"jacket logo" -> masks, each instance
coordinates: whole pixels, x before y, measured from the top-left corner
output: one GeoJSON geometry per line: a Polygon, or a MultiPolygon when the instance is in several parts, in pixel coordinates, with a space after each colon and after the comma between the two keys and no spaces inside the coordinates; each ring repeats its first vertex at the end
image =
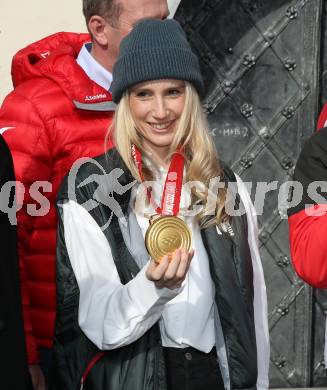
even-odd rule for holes
{"type": "Polygon", "coordinates": [[[48,52],[40,53],[40,55],[43,59],[44,58],[48,57],[50,55],[50,51],[46,51],[48,52]]]}
{"type": "Polygon", "coordinates": [[[107,97],[105,94],[97,94],[99,95],[87,96],[85,97],[85,101],[91,101],[99,99],[103,99],[107,97]]]}

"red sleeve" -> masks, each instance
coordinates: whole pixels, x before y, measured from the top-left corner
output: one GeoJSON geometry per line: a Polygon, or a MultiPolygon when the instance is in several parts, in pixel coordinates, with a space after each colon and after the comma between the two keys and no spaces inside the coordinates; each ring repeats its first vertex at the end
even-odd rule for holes
{"type": "Polygon", "coordinates": [[[325,104],[322,109],[319,115],[318,121],[317,124],[317,129],[321,129],[327,126],[327,104],[325,104]]]}
{"type": "Polygon", "coordinates": [[[312,286],[320,288],[327,288],[327,241],[326,237],[327,231],[327,194],[325,184],[327,180],[327,128],[323,128],[318,132],[314,133],[306,142],[301,152],[294,171],[294,180],[302,185],[303,192],[298,204],[288,209],[290,237],[290,245],[292,261],[296,271],[301,278],[312,286]]]}
{"type": "Polygon", "coordinates": [[[22,203],[22,207],[17,213],[17,224],[19,257],[20,277],[25,335],[26,339],[26,345],[29,364],[34,364],[39,362],[39,357],[37,345],[33,334],[33,330],[30,313],[30,302],[28,290],[28,282],[26,270],[26,253],[31,235],[33,230],[33,217],[29,216],[27,212],[27,204],[36,202],[29,195],[29,187],[36,180],[48,180],[50,176],[50,159],[46,152],[50,149],[45,136],[44,125],[42,120],[33,104],[28,100],[14,91],[5,100],[1,108],[0,115],[0,131],[3,130],[3,135],[11,151],[13,159],[16,178],[16,181],[20,181],[25,186],[25,195],[19,194],[17,204],[18,209],[22,203]]]}
{"type": "Polygon", "coordinates": [[[327,231],[327,205],[311,206],[308,210],[302,210],[289,217],[290,243],[291,254],[293,265],[297,273],[304,281],[313,286],[319,288],[327,288],[327,241],[326,237],[327,231]]]}

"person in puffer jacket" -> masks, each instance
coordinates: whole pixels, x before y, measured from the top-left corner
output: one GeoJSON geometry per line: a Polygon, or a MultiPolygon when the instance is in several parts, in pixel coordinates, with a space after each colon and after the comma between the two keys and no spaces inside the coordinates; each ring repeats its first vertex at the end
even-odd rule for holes
{"type": "MultiPolygon", "coordinates": [[[[294,268],[298,275],[307,283],[316,288],[327,289],[327,242],[326,238],[327,226],[327,196],[326,196],[327,184],[327,105],[325,105],[320,113],[317,126],[318,130],[307,140],[301,152],[295,168],[293,180],[299,182],[303,189],[303,195],[300,202],[295,206],[288,210],[288,216],[290,240],[291,257],[294,268]]],[[[327,361],[327,323],[326,321],[325,334],[325,361],[327,361]]]]}
{"type": "Polygon", "coordinates": [[[110,124],[115,106],[111,99],[110,86],[112,79],[111,71],[117,55],[120,42],[138,20],[149,17],[164,19],[168,14],[167,0],[83,0],[83,11],[90,34],[57,33],[32,44],[18,52],[13,58],[12,73],[14,89],[5,99],[0,111],[0,131],[8,144],[13,156],[16,179],[22,183],[18,207],[18,236],[23,312],[28,359],[35,389],[40,390],[46,388],[40,365],[46,373],[50,364],[53,341],[56,306],[55,271],[56,226],[57,220],[54,206],[59,184],[77,158],[100,155],[111,146],[110,141],[105,146],[105,135],[110,124]]]}

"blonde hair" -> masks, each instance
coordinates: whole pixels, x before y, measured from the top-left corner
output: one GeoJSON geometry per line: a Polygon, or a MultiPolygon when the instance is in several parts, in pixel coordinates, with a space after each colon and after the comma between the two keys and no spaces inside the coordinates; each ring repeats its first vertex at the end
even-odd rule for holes
{"type": "MultiPolygon", "coordinates": [[[[185,158],[186,177],[184,177],[184,182],[195,181],[201,183],[202,188],[201,192],[192,191],[192,204],[199,201],[204,203],[215,196],[216,208],[214,215],[206,216],[204,210],[197,215],[201,227],[206,227],[215,224],[220,224],[227,216],[225,212],[226,188],[218,188],[218,196],[209,192],[209,183],[212,178],[218,177],[223,178],[223,172],[220,165],[218,155],[209,131],[208,123],[204,114],[198,94],[193,86],[189,82],[185,82],[185,105],[174,136],[167,159],[169,161],[173,153],[180,147],[184,150],[185,158]]],[[[129,105],[129,93],[127,90],[121,99],[117,108],[112,126],[109,130],[107,137],[113,137],[114,143],[125,164],[135,178],[140,182],[142,181],[132,155],[132,145],[134,144],[144,153],[142,149],[141,138],[136,129],[129,105]]],[[[153,173],[144,165],[143,172],[144,180],[153,180],[153,173]]]]}

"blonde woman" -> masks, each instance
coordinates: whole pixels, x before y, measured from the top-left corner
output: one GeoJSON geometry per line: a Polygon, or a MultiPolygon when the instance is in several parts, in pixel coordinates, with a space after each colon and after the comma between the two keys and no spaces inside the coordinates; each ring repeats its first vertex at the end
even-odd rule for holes
{"type": "Polygon", "coordinates": [[[175,20],[148,20],[141,21],[122,42],[119,57],[113,71],[112,95],[117,105],[114,124],[108,135],[114,140],[115,147],[94,160],[81,163],[76,177],[68,176],[63,184],[59,199],[59,220],[57,269],[58,305],[55,347],[57,388],[71,390],[80,386],[86,389],[162,390],[239,389],[268,389],[269,352],[265,285],[257,246],[256,223],[250,199],[243,184],[227,167],[223,167],[216,153],[200,103],[203,84],[197,59],[190,49],[182,29],[175,20]],[[236,205],[230,206],[229,199],[236,199],[236,205]]]}

